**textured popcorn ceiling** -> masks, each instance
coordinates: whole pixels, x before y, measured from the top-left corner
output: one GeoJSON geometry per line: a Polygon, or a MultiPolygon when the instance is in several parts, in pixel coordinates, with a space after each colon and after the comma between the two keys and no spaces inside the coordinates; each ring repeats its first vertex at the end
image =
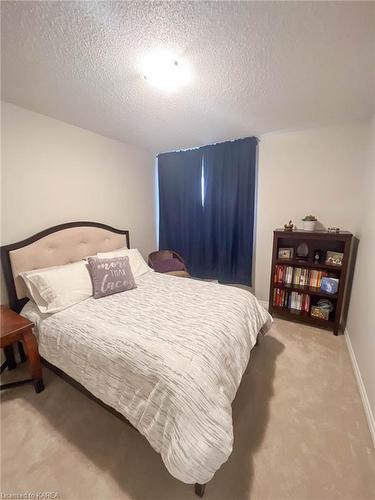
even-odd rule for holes
{"type": "Polygon", "coordinates": [[[157,152],[193,146],[275,130],[313,126],[369,117],[373,113],[374,69],[374,2],[131,2],[5,2],[1,3],[2,17],[2,85],[3,99],[27,108],[125,142],[134,143],[157,152]],[[147,84],[137,67],[143,55],[156,48],[168,48],[193,68],[193,80],[191,85],[171,94],[161,92],[147,84]]]}

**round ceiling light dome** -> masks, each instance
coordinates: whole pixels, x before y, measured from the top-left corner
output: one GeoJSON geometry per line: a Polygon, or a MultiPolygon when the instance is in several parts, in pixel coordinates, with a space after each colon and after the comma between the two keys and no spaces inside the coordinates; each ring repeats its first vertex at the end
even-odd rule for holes
{"type": "Polygon", "coordinates": [[[142,66],[143,75],[145,80],[152,85],[161,90],[168,91],[174,91],[181,87],[186,85],[190,82],[191,78],[190,72],[186,65],[175,57],[170,52],[164,51],[156,51],[147,55],[144,59],[142,66]]]}

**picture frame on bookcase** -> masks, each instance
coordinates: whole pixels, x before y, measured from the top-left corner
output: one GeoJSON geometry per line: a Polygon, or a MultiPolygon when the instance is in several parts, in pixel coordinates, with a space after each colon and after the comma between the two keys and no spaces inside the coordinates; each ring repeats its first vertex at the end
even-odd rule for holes
{"type": "Polygon", "coordinates": [[[342,266],[344,254],[340,252],[331,251],[327,251],[326,254],[325,264],[329,264],[338,266],[342,266]]]}
{"type": "Polygon", "coordinates": [[[283,260],[290,260],[293,258],[294,250],[293,248],[279,248],[278,251],[278,259],[283,260]]]}

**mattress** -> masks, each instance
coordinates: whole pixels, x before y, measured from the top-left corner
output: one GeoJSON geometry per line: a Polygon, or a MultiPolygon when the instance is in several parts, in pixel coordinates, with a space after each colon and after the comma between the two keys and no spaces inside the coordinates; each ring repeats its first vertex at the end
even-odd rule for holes
{"type": "Polygon", "coordinates": [[[232,404],[258,333],[267,329],[273,319],[250,292],[234,287],[149,272],[138,279],[136,289],[98,299],[90,298],[53,315],[42,315],[30,301],[21,312],[36,324],[40,355],[80,383],[98,398],[121,413],[147,438],[151,445],[161,456],[169,472],[184,483],[206,483],[229,457],[233,446],[232,404]]]}

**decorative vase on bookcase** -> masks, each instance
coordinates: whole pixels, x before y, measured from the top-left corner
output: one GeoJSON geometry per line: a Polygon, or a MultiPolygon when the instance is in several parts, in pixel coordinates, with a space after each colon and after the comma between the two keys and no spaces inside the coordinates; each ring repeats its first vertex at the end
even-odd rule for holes
{"type": "Polygon", "coordinates": [[[303,230],[308,231],[314,231],[315,229],[316,221],[312,220],[302,220],[303,230]]]}
{"type": "Polygon", "coordinates": [[[317,220],[317,219],[314,215],[308,214],[310,215],[306,215],[302,220],[303,228],[303,230],[308,231],[314,231],[317,220]]]}

